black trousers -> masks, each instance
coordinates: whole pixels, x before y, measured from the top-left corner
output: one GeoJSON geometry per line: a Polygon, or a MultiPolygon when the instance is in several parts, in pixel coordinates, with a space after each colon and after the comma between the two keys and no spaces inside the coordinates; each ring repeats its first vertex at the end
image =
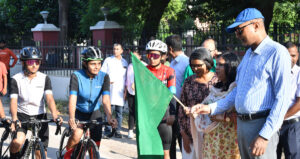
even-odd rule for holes
{"type": "Polygon", "coordinates": [[[176,120],[174,122],[172,126],[172,140],[170,150],[170,159],[176,159],[176,140],[178,141],[179,147],[181,152],[182,152],[181,147],[182,149],[182,137],[181,137],[179,125],[178,120],[178,115],[179,103],[176,103],[176,112],[175,116],[176,120]]]}
{"type": "Polygon", "coordinates": [[[286,159],[300,159],[300,122],[295,122],[297,123],[287,124],[283,124],[280,130],[279,141],[277,148],[277,159],[281,159],[282,152],[284,152],[285,158],[286,159]]]}
{"type": "Polygon", "coordinates": [[[130,92],[127,92],[127,96],[129,111],[129,118],[128,120],[129,130],[133,130],[133,129],[135,125],[135,96],[130,94],[128,93],[130,92]]]}

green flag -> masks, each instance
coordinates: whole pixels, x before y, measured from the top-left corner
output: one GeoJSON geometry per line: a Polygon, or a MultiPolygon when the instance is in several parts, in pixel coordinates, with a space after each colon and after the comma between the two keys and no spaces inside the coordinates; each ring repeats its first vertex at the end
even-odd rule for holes
{"type": "Polygon", "coordinates": [[[164,154],[163,151],[162,142],[157,128],[162,119],[171,100],[173,95],[163,83],[158,79],[137,59],[135,55],[131,54],[134,71],[136,96],[136,115],[137,135],[138,157],[140,159],[158,159],[163,158],[164,154]]]}

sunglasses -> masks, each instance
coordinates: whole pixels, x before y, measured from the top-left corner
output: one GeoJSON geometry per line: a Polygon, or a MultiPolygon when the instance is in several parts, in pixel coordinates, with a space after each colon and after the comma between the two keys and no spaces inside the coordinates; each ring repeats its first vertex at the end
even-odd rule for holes
{"type": "Polygon", "coordinates": [[[35,64],[38,65],[40,65],[40,60],[27,60],[26,63],[28,66],[31,66],[35,64]]]}
{"type": "Polygon", "coordinates": [[[161,55],[160,54],[148,53],[147,56],[147,58],[152,59],[150,58],[156,59],[160,58],[161,55]]]}
{"type": "Polygon", "coordinates": [[[244,26],[235,28],[235,32],[240,35],[243,33],[243,29],[248,26],[255,23],[252,22],[244,26]]]}

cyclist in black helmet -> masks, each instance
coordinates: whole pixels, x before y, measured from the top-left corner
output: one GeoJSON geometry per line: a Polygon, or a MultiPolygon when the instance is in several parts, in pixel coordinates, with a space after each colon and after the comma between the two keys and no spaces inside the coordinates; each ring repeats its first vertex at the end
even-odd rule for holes
{"type": "MultiPolygon", "coordinates": [[[[11,83],[11,89],[10,96],[11,100],[10,107],[12,118],[15,124],[12,124],[12,130],[15,131],[15,126],[18,122],[16,121],[25,121],[32,117],[40,120],[43,119],[47,119],[47,116],[44,99],[45,99],[52,114],[53,119],[55,120],[58,118],[58,114],[53,96],[50,78],[46,75],[38,71],[40,66],[42,57],[40,52],[37,48],[33,47],[26,47],[21,50],[20,55],[20,60],[22,61],[22,65],[23,71],[13,76],[11,83]]],[[[19,152],[26,139],[27,127],[22,127],[19,124],[20,128],[17,130],[17,134],[13,140],[10,149],[10,159],[20,158],[19,152]]],[[[45,151],[47,151],[48,142],[49,138],[49,132],[48,123],[43,123],[41,129],[38,134],[42,141],[44,145],[45,151]]],[[[36,157],[41,158],[40,154],[36,152],[36,157]]],[[[62,121],[62,118],[59,119],[62,121]]]]}
{"type": "MultiPolygon", "coordinates": [[[[83,130],[81,126],[76,124],[75,119],[82,121],[93,120],[102,121],[100,113],[100,103],[99,98],[102,97],[102,101],[107,120],[112,127],[117,127],[117,121],[112,118],[110,100],[110,81],[109,76],[105,73],[100,71],[101,66],[102,54],[99,48],[93,47],[89,47],[82,52],[82,69],[73,73],[71,76],[70,83],[69,110],[69,124],[73,132],[69,139],[66,147],[67,151],[64,156],[65,159],[70,159],[75,146],[79,143],[80,139],[83,134],[83,130]]],[[[91,137],[96,143],[99,148],[102,135],[102,127],[98,126],[99,127],[91,127],[90,132],[91,137]]]]}

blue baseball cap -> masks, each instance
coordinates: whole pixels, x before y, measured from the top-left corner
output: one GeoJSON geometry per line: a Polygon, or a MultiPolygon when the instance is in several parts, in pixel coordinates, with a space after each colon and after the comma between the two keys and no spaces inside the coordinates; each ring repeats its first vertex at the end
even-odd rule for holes
{"type": "Polygon", "coordinates": [[[239,14],[236,19],[234,23],[230,25],[226,28],[226,32],[231,33],[233,33],[235,31],[235,27],[236,27],[241,24],[248,21],[255,19],[263,18],[264,20],[264,16],[263,16],[260,11],[255,8],[248,8],[246,9],[239,13],[239,14]]]}

